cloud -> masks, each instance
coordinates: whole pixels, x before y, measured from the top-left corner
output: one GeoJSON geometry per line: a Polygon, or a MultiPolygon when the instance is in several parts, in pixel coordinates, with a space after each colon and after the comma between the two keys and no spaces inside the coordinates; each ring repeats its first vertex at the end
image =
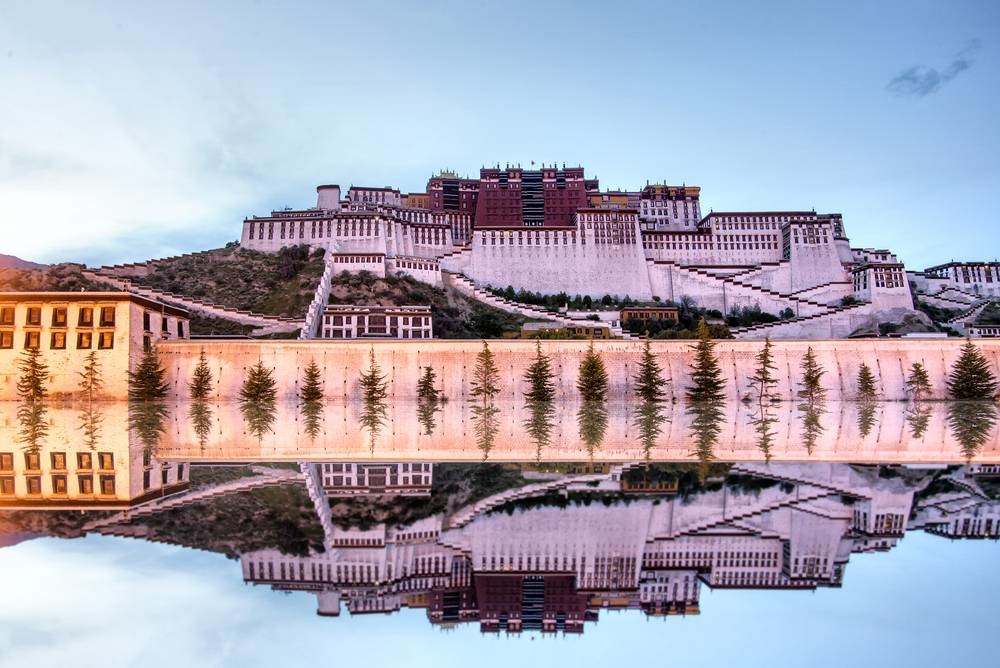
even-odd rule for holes
{"type": "Polygon", "coordinates": [[[903,97],[923,97],[938,91],[947,83],[964,71],[972,67],[982,44],[977,40],[973,40],[955,56],[951,63],[943,71],[920,65],[915,65],[901,72],[888,83],[887,89],[898,96],[903,97]]]}

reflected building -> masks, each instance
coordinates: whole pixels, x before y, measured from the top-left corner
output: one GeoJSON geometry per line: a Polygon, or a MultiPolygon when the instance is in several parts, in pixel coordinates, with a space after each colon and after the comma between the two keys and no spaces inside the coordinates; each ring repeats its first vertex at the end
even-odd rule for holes
{"type": "Polygon", "coordinates": [[[416,462],[412,463],[349,463],[333,462],[309,464],[315,467],[321,478],[324,491],[329,496],[380,495],[409,496],[428,496],[431,491],[433,464],[416,462]]]}

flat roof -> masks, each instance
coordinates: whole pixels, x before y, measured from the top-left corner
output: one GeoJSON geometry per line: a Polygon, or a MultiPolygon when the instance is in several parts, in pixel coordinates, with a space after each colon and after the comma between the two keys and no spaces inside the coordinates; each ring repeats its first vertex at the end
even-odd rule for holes
{"type": "Polygon", "coordinates": [[[111,301],[129,301],[147,307],[165,311],[177,316],[186,318],[190,317],[189,311],[184,308],[129,292],[114,291],[23,291],[21,292],[0,292],[0,302],[88,302],[111,301]]]}

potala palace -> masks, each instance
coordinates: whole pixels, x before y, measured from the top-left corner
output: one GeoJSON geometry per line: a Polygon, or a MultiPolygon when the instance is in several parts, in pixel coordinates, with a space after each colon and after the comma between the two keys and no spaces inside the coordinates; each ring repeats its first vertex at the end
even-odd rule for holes
{"type": "MultiPolygon", "coordinates": [[[[852,248],[841,214],[810,211],[741,211],[701,213],[700,187],[650,184],[636,191],[600,191],[597,180],[584,177],[584,168],[544,167],[539,169],[483,168],[477,180],[445,172],[431,178],[424,193],[404,193],[389,187],[348,187],[345,198],[339,185],[320,185],[315,207],[283,210],[243,220],[241,246],[270,253],[291,245],[305,244],[327,250],[325,282],[336,273],[368,271],[380,276],[401,273],[437,286],[447,284],[478,299],[490,299],[487,287],[523,289],[544,294],[615,295],[642,301],[692,301],[699,306],[728,313],[735,307],[760,307],[764,312],[794,314],[790,319],[734,331],[737,336],[787,338],[845,337],[861,327],[916,316],[910,283],[927,303],[961,311],[968,322],[953,322],[957,330],[972,322],[991,296],[1000,296],[1000,262],[954,263],[910,273],[890,249],[852,248]]],[[[311,313],[305,325],[316,330],[319,313],[311,313]]],[[[316,304],[325,304],[327,296],[321,284],[316,304]]]]}

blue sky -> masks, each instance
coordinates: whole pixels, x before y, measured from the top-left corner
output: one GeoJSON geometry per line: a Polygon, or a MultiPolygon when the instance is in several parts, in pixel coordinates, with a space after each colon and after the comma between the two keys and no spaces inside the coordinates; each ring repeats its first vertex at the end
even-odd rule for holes
{"type": "Polygon", "coordinates": [[[95,263],[135,260],[221,245],[237,237],[242,217],[283,206],[311,206],[316,183],[387,185],[421,191],[429,174],[445,167],[475,175],[482,163],[580,162],[607,187],[637,187],[649,180],[702,185],[704,210],[812,208],[842,212],[853,245],[891,247],[913,269],[956,258],[991,259],[1000,254],[1000,230],[994,206],[1000,183],[1000,4],[992,2],[753,2],[559,3],[517,2],[211,3],[7,2],[0,9],[0,251],[39,261],[78,260],[95,263]]]}
{"type": "Polygon", "coordinates": [[[1000,630],[996,614],[996,593],[1000,588],[996,541],[949,541],[915,531],[890,552],[851,555],[842,588],[811,592],[702,589],[699,616],[648,619],[638,612],[601,613],[581,636],[481,635],[475,622],[446,631],[429,624],[423,611],[410,609],[391,615],[316,617],[314,595],[304,593],[284,594],[243,584],[239,563],[211,553],[136,540],[93,536],[82,540],[38,539],[0,550],[0,586],[5,596],[0,612],[0,667],[76,665],[156,666],[277,666],[321,662],[337,665],[430,665],[441,667],[644,665],[653,662],[706,666],[941,666],[994,666],[996,657],[988,645],[1000,630]]]}

